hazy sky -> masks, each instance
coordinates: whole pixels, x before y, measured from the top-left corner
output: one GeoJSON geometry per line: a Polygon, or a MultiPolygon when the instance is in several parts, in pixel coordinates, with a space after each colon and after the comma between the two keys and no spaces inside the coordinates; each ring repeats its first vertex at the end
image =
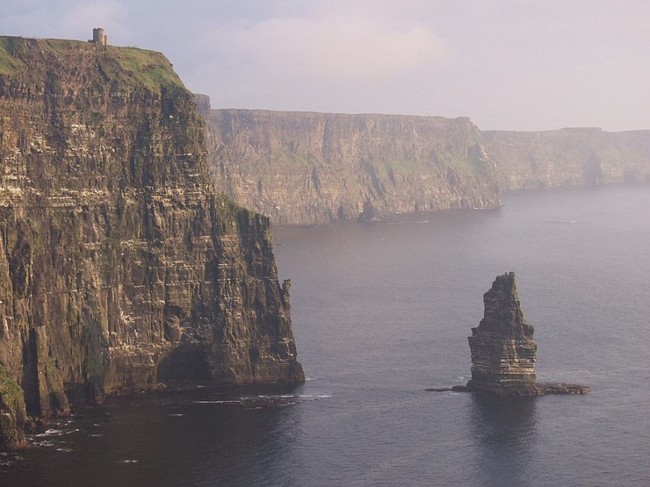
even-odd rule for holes
{"type": "Polygon", "coordinates": [[[105,26],[111,44],[136,46],[165,52],[190,90],[211,95],[212,107],[224,107],[357,113],[362,112],[454,116],[468,116],[483,129],[543,130],[571,126],[599,126],[609,130],[650,129],[650,0],[145,0],[113,0],[89,2],[74,0],[0,0],[0,35],[88,39],[94,26],[105,26]]]}

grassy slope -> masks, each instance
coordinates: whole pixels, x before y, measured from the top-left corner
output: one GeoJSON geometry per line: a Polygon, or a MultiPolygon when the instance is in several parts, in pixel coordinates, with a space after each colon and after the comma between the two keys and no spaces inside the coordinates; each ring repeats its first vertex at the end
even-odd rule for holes
{"type": "Polygon", "coordinates": [[[20,41],[18,40],[21,38],[1,36],[0,39],[0,74],[10,75],[16,73],[16,72],[26,68],[26,65],[12,54],[15,50],[20,41]]]}
{"type": "Polygon", "coordinates": [[[99,46],[95,44],[81,41],[52,39],[30,39],[19,37],[0,36],[0,75],[12,75],[19,74],[27,70],[28,66],[24,61],[25,46],[29,43],[35,43],[44,55],[52,55],[72,63],[76,61],[74,56],[80,52],[96,51],[99,58],[104,53],[117,63],[116,67],[137,82],[142,84],[152,91],[159,91],[161,86],[174,86],[183,87],[182,81],[174,71],[171,64],[163,54],[158,52],[131,47],[99,46]]]}

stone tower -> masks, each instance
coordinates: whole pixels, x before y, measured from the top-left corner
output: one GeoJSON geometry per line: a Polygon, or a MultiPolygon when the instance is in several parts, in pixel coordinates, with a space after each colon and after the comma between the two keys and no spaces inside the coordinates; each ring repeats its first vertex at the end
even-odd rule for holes
{"type": "Polygon", "coordinates": [[[101,45],[106,46],[108,42],[107,37],[103,28],[99,27],[93,29],[93,37],[92,42],[101,45]]]}

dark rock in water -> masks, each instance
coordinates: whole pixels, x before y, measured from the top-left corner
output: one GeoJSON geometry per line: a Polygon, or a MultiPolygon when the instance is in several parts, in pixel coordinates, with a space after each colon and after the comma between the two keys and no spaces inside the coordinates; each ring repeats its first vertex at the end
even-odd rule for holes
{"type": "Polygon", "coordinates": [[[465,385],[456,385],[458,386],[453,386],[451,389],[452,392],[469,392],[469,390],[467,386],[465,385]]]}
{"type": "MultiPolygon", "coordinates": [[[[520,307],[515,280],[515,273],[509,272],[496,278],[490,290],[484,294],[485,314],[478,327],[472,329],[472,335],[468,338],[471,352],[472,368],[472,377],[465,388],[468,392],[487,393],[504,396],[538,396],[546,394],[583,394],[589,391],[589,387],[575,384],[536,383],[535,368],[537,347],[533,338],[534,328],[526,322],[520,307]]],[[[457,392],[463,388],[455,388],[457,392]]]]}
{"type": "Polygon", "coordinates": [[[536,386],[538,392],[539,393],[535,395],[554,394],[585,394],[590,392],[590,387],[586,385],[575,384],[561,383],[537,383],[536,386]]]}

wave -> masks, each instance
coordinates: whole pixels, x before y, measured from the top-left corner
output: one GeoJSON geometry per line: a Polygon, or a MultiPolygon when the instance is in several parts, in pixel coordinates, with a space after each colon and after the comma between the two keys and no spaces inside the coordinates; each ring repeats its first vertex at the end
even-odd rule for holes
{"type": "Polygon", "coordinates": [[[56,429],[50,428],[52,429],[47,429],[45,432],[34,435],[34,437],[39,438],[51,436],[60,436],[64,434],[63,430],[56,429]]]}
{"type": "Polygon", "coordinates": [[[261,394],[254,396],[244,396],[234,399],[206,400],[197,400],[193,401],[194,404],[213,405],[223,405],[238,406],[248,408],[254,408],[258,409],[262,407],[284,406],[302,403],[312,401],[330,398],[333,395],[326,393],[317,393],[313,394],[261,394]]]}
{"type": "Polygon", "coordinates": [[[238,404],[242,401],[238,400],[196,400],[192,403],[199,404],[238,404]]]}

